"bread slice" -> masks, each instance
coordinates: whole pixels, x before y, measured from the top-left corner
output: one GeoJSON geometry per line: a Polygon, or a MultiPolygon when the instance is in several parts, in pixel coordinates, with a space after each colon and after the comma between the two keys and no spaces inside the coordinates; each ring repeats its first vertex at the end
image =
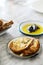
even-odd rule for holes
{"type": "Polygon", "coordinates": [[[10,26],[14,23],[13,22],[12,20],[8,22],[6,22],[2,20],[0,20],[0,31],[2,31],[8,29],[10,27],[12,27],[10,26]]]}
{"type": "Polygon", "coordinates": [[[34,39],[31,46],[24,50],[22,53],[23,56],[30,55],[34,54],[35,53],[39,50],[40,46],[39,40],[38,39],[34,39]]]}
{"type": "Polygon", "coordinates": [[[4,25],[3,24],[3,21],[1,19],[0,21],[0,26],[4,25]]]}
{"type": "Polygon", "coordinates": [[[10,41],[8,45],[8,46],[13,52],[17,52],[18,53],[22,51],[28,47],[30,47],[31,44],[33,40],[33,38],[25,37],[21,37],[17,38],[15,41],[15,39],[10,41]]]}

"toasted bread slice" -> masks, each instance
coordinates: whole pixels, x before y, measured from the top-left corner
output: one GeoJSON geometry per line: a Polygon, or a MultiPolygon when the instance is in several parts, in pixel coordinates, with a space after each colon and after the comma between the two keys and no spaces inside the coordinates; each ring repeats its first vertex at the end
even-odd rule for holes
{"type": "Polygon", "coordinates": [[[30,46],[30,45],[33,40],[33,38],[25,37],[20,37],[15,40],[10,41],[8,47],[14,52],[18,52],[18,53],[30,46]]]}
{"type": "Polygon", "coordinates": [[[30,55],[34,54],[35,53],[39,50],[40,46],[39,40],[38,39],[34,39],[32,45],[26,49],[22,52],[23,54],[22,53],[23,56],[30,55]]]}
{"type": "Polygon", "coordinates": [[[0,26],[4,25],[3,24],[3,21],[1,19],[0,21],[0,26]]]}
{"type": "Polygon", "coordinates": [[[8,22],[3,22],[1,19],[0,21],[0,31],[2,31],[8,29],[13,23],[13,21],[12,20],[8,22]]]}
{"type": "Polygon", "coordinates": [[[34,54],[39,50],[40,46],[39,40],[35,38],[24,37],[20,37],[18,38],[17,38],[13,40],[10,41],[8,45],[8,46],[12,52],[13,52],[20,55],[21,56],[25,56],[29,55],[29,56],[34,54]]]}
{"type": "Polygon", "coordinates": [[[14,52],[19,52],[25,49],[30,46],[33,40],[33,38],[25,37],[21,37],[17,38],[15,41],[15,39],[9,42],[8,47],[14,52]]]}

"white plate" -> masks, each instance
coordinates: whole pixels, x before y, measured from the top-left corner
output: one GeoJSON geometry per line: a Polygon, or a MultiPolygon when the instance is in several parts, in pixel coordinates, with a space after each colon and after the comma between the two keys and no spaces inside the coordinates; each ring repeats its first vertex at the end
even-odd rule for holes
{"type": "MultiPolygon", "coordinates": [[[[8,53],[9,53],[15,56],[15,57],[22,58],[29,58],[34,56],[40,53],[41,51],[41,46],[40,44],[40,48],[35,54],[28,56],[21,56],[14,53],[13,54],[13,50],[12,52],[10,48],[9,47],[10,42],[8,45],[8,53]]],[[[19,38],[21,37],[16,37],[18,38],[12,39],[15,40],[19,38]]],[[[23,37],[29,37],[27,36],[20,36],[23,37]]]]}
{"type": "Polygon", "coordinates": [[[36,19],[36,21],[32,20],[27,20],[29,21],[25,21],[20,24],[19,29],[21,33],[29,36],[29,35],[32,36],[38,36],[43,34],[43,30],[41,33],[37,34],[30,34],[23,31],[22,28],[25,24],[37,24],[42,26],[43,28],[43,23],[41,21],[37,21],[36,19]]]}
{"type": "Polygon", "coordinates": [[[38,12],[43,13],[43,0],[39,0],[37,1],[33,3],[32,2],[31,8],[38,12]]]}

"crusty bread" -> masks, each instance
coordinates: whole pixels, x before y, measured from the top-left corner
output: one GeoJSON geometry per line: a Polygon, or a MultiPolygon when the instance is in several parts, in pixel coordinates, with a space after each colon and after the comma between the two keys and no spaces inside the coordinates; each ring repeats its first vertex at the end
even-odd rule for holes
{"type": "Polygon", "coordinates": [[[9,21],[9,22],[4,23],[2,27],[3,30],[7,29],[9,27],[13,24],[13,21],[9,21]]]}
{"type": "Polygon", "coordinates": [[[17,38],[16,40],[11,40],[8,45],[8,46],[10,49],[11,50],[15,53],[17,54],[21,54],[19,55],[22,56],[31,55],[35,53],[39,50],[40,46],[39,40],[34,38],[24,37],[19,38],[21,37],[17,38]]]}
{"type": "Polygon", "coordinates": [[[3,24],[3,21],[1,19],[0,21],[0,26],[4,25],[3,24]]]}
{"type": "Polygon", "coordinates": [[[23,56],[27,55],[31,55],[35,53],[39,50],[40,46],[38,39],[34,39],[32,45],[23,51],[23,56]]]}
{"type": "Polygon", "coordinates": [[[20,38],[15,40],[10,41],[9,46],[9,48],[15,52],[19,52],[18,53],[25,49],[29,46],[30,46],[33,40],[33,38],[23,37],[20,38]]]}

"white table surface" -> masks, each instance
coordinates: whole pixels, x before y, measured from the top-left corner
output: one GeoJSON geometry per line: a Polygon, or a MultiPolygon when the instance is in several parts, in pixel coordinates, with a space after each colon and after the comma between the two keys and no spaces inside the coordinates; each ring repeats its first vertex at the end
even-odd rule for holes
{"type": "Polygon", "coordinates": [[[38,37],[41,44],[42,45],[42,52],[39,55],[36,56],[37,57],[29,58],[29,59],[20,59],[20,58],[17,58],[11,55],[11,54],[9,54],[7,49],[7,45],[10,40],[18,36],[23,36],[24,35],[19,32],[19,24],[22,22],[26,20],[39,20],[39,21],[43,21],[43,14],[40,14],[41,13],[35,12],[34,10],[31,9],[29,5],[26,5],[24,6],[24,5],[17,5],[17,4],[14,4],[13,0],[10,0],[8,1],[6,0],[5,2],[2,2],[2,4],[0,3],[0,20],[1,18],[6,20],[11,20],[12,19],[14,21],[14,23],[11,29],[10,29],[6,32],[7,33],[1,36],[0,36],[0,65],[43,65],[43,36],[38,37]],[[3,3],[4,3],[4,4],[3,3]],[[2,5],[3,4],[3,5],[2,5]]]}

